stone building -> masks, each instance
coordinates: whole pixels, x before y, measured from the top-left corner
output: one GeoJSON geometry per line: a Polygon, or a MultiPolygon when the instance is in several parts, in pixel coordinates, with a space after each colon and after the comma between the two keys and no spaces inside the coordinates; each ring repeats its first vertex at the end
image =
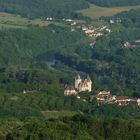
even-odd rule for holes
{"type": "Polygon", "coordinates": [[[86,79],[81,79],[80,75],[78,74],[75,78],[75,88],[76,88],[78,92],[86,91],[91,92],[92,90],[92,82],[89,76],[89,74],[86,79]]]}
{"type": "Polygon", "coordinates": [[[64,91],[64,95],[66,96],[77,95],[78,93],[73,85],[70,85],[69,87],[68,85],[64,91]]]}
{"type": "Polygon", "coordinates": [[[81,78],[79,74],[75,77],[75,82],[73,87],[73,85],[67,86],[65,90],[64,91],[64,95],[67,96],[72,95],[76,95],[81,92],[85,91],[90,92],[92,91],[92,82],[89,76],[86,77],[88,78],[82,79],[81,78]]]}

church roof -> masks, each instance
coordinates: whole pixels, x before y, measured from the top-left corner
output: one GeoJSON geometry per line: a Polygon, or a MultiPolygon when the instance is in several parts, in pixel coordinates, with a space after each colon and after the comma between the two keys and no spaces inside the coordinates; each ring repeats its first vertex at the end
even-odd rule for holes
{"type": "Polygon", "coordinates": [[[70,86],[67,86],[65,90],[75,90],[75,87],[72,85],[68,85],[70,86]]]}
{"type": "Polygon", "coordinates": [[[87,87],[88,87],[88,83],[86,78],[85,80],[83,80],[80,84],[80,86],[84,87],[82,86],[87,87]]]}
{"type": "Polygon", "coordinates": [[[87,80],[88,82],[91,81],[90,77],[91,76],[87,75],[87,80]]]}

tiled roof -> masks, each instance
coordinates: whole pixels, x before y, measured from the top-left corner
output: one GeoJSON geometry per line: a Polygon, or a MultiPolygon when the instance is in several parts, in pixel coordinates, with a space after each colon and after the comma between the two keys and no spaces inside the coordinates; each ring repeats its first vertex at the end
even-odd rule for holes
{"type": "Polygon", "coordinates": [[[116,96],[116,100],[125,100],[130,99],[128,96],[116,96]]]}
{"type": "Polygon", "coordinates": [[[104,91],[102,91],[97,94],[99,95],[110,95],[110,92],[104,91]]]}
{"type": "Polygon", "coordinates": [[[70,86],[67,86],[65,90],[75,90],[75,87],[72,85],[68,85],[70,86]]]}

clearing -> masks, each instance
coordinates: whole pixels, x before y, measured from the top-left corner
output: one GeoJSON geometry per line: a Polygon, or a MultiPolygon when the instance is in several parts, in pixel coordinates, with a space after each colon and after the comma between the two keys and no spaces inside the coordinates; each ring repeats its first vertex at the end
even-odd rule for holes
{"type": "Polygon", "coordinates": [[[45,118],[49,119],[50,118],[56,118],[68,116],[75,116],[73,115],[77,114],[77,112],[71,111],[41,111],[42,113],[45,117],[45,118]]]}
{"type": "Polygon", "coordinates": [[[36,19],[32,20],[25,18],[21,17],[20,15],[16,15],[7,13],[0,12],[0,28],[6,28],[4,27],[9,28],[26,28],[31,25],[36,26],[48,26],[51,22],[46,20],[36,19]]]}
{"type": "Polygon", "coordinates": [[[90,8],[78,11],[78,13],[81,13],[85,16],[89,17],[93,19],[97,19],[103,16],[112,16],[119,13],[126,11],[128,11],[132,9],[135,9],[140,8],[140,5],[134,6],[119,7],[114,7],[110,8],[95,6],[97,5],[90,4],[90,8]]]}

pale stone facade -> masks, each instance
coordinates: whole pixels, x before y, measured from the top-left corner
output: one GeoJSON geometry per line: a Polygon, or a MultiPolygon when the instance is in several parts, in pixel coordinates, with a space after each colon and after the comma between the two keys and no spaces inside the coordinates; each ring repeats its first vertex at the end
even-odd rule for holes
{"type": "Polygon", "coordinates": [[[137,103],[139,107],[140,105],[140,99],[137,99],[137,103]]]}
{"type": "Polygon", "coordinates": [[[75,87],[78,91],[79,92],[86,91],[91,92],[92,90],[92,82],[89,76],[87,76],[87,78],[83,80],[81,78],[79,74],[75,77],[75,87]]]}
{"type": "Polygon", "coordinates": [[[76,95],[81,92],[85,91],[90,92],[92,91],[92,82],[89,76],[87,76],[87,78],[83,80],[81,78],[79,74],[75,77],[75,82],[73,87],[73,85],[67,86],[65,90],[64,91],[64,95],[67,96],[76,95]]]}
{"type": "Polygon", "coordinates": [[[78,94],[74,86],[70,85],[72,86],[67,86],[65,90],[64,91],[64,95],[66,96],[77,95],[78,94]]]}

